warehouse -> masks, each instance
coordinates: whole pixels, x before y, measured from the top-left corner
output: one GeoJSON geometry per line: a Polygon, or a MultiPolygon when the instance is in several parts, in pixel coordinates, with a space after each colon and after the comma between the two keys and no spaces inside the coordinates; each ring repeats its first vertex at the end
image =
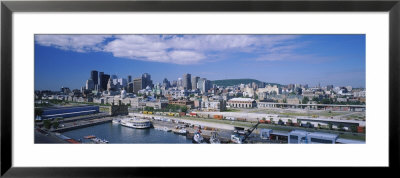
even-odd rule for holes
{"type": "Polygon", "coordinates": [[[63,118],[79,116],[83,115],[94,114],[99,112],[99,106],[95,106],[85,105],[87,106],[83,106],[65,107],[57,107],[47,108],[43,109],[42,118],[43,119],[59,118],[63,118]]]}

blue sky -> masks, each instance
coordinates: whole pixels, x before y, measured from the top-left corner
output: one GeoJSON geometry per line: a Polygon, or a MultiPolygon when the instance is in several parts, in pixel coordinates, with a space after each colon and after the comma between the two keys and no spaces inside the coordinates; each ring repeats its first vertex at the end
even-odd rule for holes
{"type": "Polygon", "coordinates": [[[206,78],[210,80],[245,78],[251,78],[266,82],[285,84],[308,84],[313,87],[319,83],[323,86],[330,84],[341,86],[365,87],[365,35],[35,35],[35,90],[59,90],[62,86],[77,89],[85,85],[85,81],[90,77],[90,71],[95,70],[125,78],[130,74],[134,78],[146,72],[150,74],[154,82],[160,82],[165,78],[172,81],[186,73],[206,78]]]}

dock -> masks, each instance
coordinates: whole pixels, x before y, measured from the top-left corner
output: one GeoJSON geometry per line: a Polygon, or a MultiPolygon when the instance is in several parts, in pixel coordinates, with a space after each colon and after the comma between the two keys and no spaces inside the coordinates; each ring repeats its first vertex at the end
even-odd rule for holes
{"type": "Polygon", "coordinates": [[[76,129],[88,127],[104,123],[110,122],[114,119],[111,117],[105,117],[107,118],[102,118],[90,120],[85,120],[77,122],[65,124],[67,126],[59,128],[51,131],[54,132],[64,132],[76,129]]]}

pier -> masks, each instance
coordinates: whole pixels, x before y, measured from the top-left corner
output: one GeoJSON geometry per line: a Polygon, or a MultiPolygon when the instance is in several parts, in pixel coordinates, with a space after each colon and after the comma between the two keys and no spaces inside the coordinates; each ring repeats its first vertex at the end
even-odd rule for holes
{"type": "Polygon", "coordinates": [[[54,130],[51,131],[53,132],[63,132],[72,130],[80,128],[89,127],[95,125],[101,124],[104,123],[111,122],[113,118],[111,117],[105,117],[107,118],[103,118],[88,120],[84,120],[76,122],[70,123],[65,123],[65,126],[60,128],[58,128],[54,130]]]}

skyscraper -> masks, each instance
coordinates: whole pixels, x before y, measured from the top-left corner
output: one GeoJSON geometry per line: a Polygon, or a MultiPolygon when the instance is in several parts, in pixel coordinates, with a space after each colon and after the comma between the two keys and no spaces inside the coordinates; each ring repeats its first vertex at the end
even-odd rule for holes
{"type": "Polygon", "coordinates": [[[205,78],[200,78],[197,83],[197,85],[200,90],[203,94],[207,92],[211,87],[211,82],[205,78]]]}
{"type": "Polygon", "coordinates": [[[148,86],[152,88],[153,88],[153,84],[151,79],[151,75],[147,73],[143,73],[145,74],[142,74],[142,80],[143,82],[142,89],[146,88],[148,86]]]}
{"type": "Polygon", "coordinates": [[[190,90],[192,88],[191,83],[191,74],[185,73],[187,74],[183,74],[182,83],[184,89],[186,89],[190,90]]]}
{"type": "Polygon", "coordinates": [[[132,82],[128,83],[127,92],[129,93],[133,93],[134,91],[134,84],[135,83],[132,82]]]}
{"type": "Polygon", "coordinates": [[[143,81],[141,77],[140,78],[136,78],[134,79],[133,88],[133,92],[137,94],[139,90],[143,89],[144,82],[143,81]]]}
{"type": "Polygon", "coordinates": [[[132,76],[130,75],[128,75],[128,83],[131,83],[132,81],[132,76]]]}
{"type": "Polygon", "coordinates": [[[100,87],[99,87],[102,91],[107,90],[107,88],[108,80],[110,79],[110,75],[106,74],[105,74],[102,72],[100,72],[100,87]]]}
{"type": "Polygon", "coordinates": [[[197,88],[197,83],[200,78],[201,77],[195,76],[193,76],[191,80],[192,90],[196,90],[197,88]]]}
{"type": "Polygon", "coordinates": [[[109,91],[114,90],[114,86],[112,81],[110,77],[107,83],[107,90],[109,91]]]}
{"type": "Polygon", "coordinates": [[[98,85],[98,80],[99,76],[98,75],[98,71],[94,70],[92,70],[91,73],[91,80],[92,80],[94,85],[98,85]]]}
{"type": "Polygon", "coordinates": [[[179,87],[183,86],[182,82],[182,78],[178,78],[177,85],[177,87],[179,87]]]}
{"type": "Polygon", "coordinates": [[[170,86],[170,83],[167,78],[164,78],[163,82],[163,86],[167,88],[171,87],[170,86]]]}
{"type": "Polygon", "coordinates": [[[102,85],[103,87],[103,82],[104,72],[99,72],[99,87],[98,85],[99,90],[103,90],[102,85]]]}
{"type": "Polygon", "coordinates": [[[94,83],[92,79],[88,79],[86,82],[86,89],[89,90],[94,90],[94,83]]]}

